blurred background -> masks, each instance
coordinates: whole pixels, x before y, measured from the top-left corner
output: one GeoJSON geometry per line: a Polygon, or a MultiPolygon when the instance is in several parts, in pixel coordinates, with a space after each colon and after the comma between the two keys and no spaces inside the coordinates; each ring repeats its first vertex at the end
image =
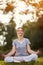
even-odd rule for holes
{"type": "Polygon", "coordinates": [[[16,32],[16,28],[19,26],[23,26],[23,27],[25,31],[23,32],[25,32],[24,37],[28,38],[29,39],[30,39],[31,44],[31,48],[34,50],[40,49],[42,52],[41,56],[43,56],[43,0],[0,0],[0,54],[6,53],[5,54],[9,52],[11,49],[13,40],[17,38],[16,32]]]}

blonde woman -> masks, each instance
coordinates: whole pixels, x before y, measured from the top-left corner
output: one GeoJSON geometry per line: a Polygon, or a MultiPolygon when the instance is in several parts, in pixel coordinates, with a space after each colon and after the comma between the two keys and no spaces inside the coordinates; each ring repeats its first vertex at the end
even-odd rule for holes
{"type": "Polygon", "coordinates": [[[39,50],[35,52],[36,51],[31,50],[30,45],[29,46],[30,42],[29,39],[25,38],[24,37],[24,29],[23,31],[22,27],[18,27],[16,31],[17,33],[17,39],[14,40],[12,44],[12,50],[7,54],[2,56],[4,56],[4,61],[7,62],[23,62],[21,61],[27,62],[35,60],[37,60],[38,56],[38,54],[41,52],[39,50]],[[14,54],[15,54],[15,56],[11,56],[14,54]]]}

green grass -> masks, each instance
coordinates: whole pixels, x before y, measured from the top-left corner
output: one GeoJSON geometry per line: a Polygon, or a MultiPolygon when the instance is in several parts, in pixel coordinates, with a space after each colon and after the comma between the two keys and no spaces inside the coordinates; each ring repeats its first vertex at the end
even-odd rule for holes
{"type": "Polygon", "coordinates": [[[0,65],[43,65],[43,58],[40,58],[36,61],[29,62],[25,62],[17,63],[11,62],[7,63],[9,62],[0,61],[0,65]]]}
{"type": "Polygon", "coordinates": [[[36,61],[34,65],[43,65],[43,57],[39,57],[41,58],[37,58],[39,59],[36,61]]]}
{"type": "Polygon", "coordinates": [[[41,57],[36,61],[43,62],[43,57],[41,57]]]}
{"type": "Polygon", "coordinates": [[[27,63],[27,62],[16,63],[12,62],[6,63],[8,62],[5,63],[4,61],[0,61],[0,65],[34,65],[34,61],[30,62],[27,63]]]}

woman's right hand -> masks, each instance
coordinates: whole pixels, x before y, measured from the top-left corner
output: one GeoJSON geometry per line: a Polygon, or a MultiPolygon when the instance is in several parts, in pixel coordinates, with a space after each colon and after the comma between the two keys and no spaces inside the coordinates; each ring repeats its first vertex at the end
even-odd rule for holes
{"type": "Polygon", "coordinates": [[[0,54],[1,59],[2,58],[5,58],[7,56],[4,54],[0,54]]]}

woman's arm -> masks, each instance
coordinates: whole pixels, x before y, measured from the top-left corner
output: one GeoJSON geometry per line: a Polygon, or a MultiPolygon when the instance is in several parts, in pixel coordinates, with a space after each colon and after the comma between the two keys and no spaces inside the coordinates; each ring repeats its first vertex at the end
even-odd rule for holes
{"type": "Polygon", "coordinates": [[[30,46],[31,45],[27,45],[27,49],[28,53],[33,54],[31,53],[40,54],[40,51],[38,49],[36,52],[31,49],[30,46]]]}
{"type": "Polygon", "coordinates": [[[4,57],[13,55],[14,54],[16,50],[15,51],[15,46],[12,46],[12,47],[11,51],[7,54],[5,55],[3,54],[4,57]]]}

